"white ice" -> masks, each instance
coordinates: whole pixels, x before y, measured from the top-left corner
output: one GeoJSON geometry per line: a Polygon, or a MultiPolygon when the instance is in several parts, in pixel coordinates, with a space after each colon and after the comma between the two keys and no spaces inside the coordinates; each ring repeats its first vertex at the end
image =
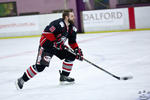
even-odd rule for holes
{"type": "Polygon", "coordinates": [[[0,40],[0,100],[137,100],[139,97],[139,91],[150,91],[150,31],[135,31],[133,32],[120,32],[97,34],[78,34],[77,40],[79,45],[83,52],[85,58],[112,73],[118,76],[126,76],[131,75],[134,77],[132,80],[122,81],[116,79],[104,72],[96,68],[88,63],[84,61],[82,62],[77,60],[74,62],[74,66],[70,76],[76,78],[76,83],[73,85],[69,85],[63,86],[59,85],[59,74],[58,70],[61,69],[62,63],[63,62],[54,56],[50,62],[50,66],[30,80],[25,84],[23,90],[17,91],[15,85],[15,80],[20,77],[29,66],[35,63],[39,42],[40,37],[32,38],[10,39],[0,40]]]}

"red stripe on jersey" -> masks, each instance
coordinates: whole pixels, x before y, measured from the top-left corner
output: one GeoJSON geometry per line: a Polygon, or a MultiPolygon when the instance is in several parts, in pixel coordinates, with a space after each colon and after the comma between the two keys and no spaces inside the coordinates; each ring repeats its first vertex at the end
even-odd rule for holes
{"type": "Polygon", "coordinates": [[[56,39],[53,33],[46,32],[42,34],[45,38],[51,41],[55,41],[56,39]]]}
{"type": "Polygon", "coordinates": [[[32,77],[28,71],[27,69],[27,74],[28,74],[31,79],[32,77]]]}
{"type": "Polygon", "coordinates": [[[71,71],[71,69],[68,69],[63,67],[64,70],[71,71]]]}
{"type": "Polygon", "coordinates": [[[74,48],[78,47],[78,44],[76,43],[72,43],[74,44],[69,44],[72,49],[76,49],[74,48]]]}
{"type": "Polygon", "coordinates": [[[70,64],[63,62],[63,64],[69,66],[73,66],[73,64],[70,64]]]}
{"type": "Polygon", "coordinates": [[[34,74],[35,76],[37,74],[32,68],[30,65],[30,69],[34,74]]]}
{"type": "Polygon", "coordinates": [[[40,43],[41,47],[47,39],[43,36],[41,36],[40,43]]]}

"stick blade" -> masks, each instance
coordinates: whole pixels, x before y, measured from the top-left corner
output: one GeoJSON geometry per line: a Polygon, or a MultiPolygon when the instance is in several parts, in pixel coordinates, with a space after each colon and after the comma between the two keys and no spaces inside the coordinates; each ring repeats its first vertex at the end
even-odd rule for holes
{"type": "Polygon", "coordinates": [[[124,77],[120,77],[120,80],[129,80],[134,78],[131,76],[126,76],[124,77]]]}

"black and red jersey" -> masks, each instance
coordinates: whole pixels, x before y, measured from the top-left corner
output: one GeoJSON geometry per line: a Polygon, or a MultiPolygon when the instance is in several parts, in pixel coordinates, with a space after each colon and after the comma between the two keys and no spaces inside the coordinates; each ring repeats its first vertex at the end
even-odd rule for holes
{"type": "Polygon", "coordinates": [[[57,35],[61,34],[63,36],[67,39],[68,39],[68,42],[71,48],[73,49],[77,47],[78,47],[78,45],[76,41],[76,38],[77,30],[75,26],[70,24],[69,27],[67,27],[63,19],[61,18],[53,21],[47,26],[46,27],[44,30],[44,32],[43,32],[40,40],[40,44],[41,46],[46,45],[47,42],[54,42],[56,39],[57,35]]]}

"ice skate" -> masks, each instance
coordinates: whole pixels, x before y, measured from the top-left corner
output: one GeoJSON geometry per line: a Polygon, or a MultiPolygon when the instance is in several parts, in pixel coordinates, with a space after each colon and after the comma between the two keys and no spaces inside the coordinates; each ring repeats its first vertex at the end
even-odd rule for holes
{"type": "Polygon", "coordinates": [[[21,78],[20,78],[16,80],[15,85],[16,83],[16,88],[19,90],[23,88],[24,82],[25,81],[21,78]]]}
{"type": "Polygon", "coordinates": [[[59,71],[60,75],[60,85],[67,85],[74,84],[75,83],[75,79],[67,76],[62,75],[61,71],[59,71]]]}

